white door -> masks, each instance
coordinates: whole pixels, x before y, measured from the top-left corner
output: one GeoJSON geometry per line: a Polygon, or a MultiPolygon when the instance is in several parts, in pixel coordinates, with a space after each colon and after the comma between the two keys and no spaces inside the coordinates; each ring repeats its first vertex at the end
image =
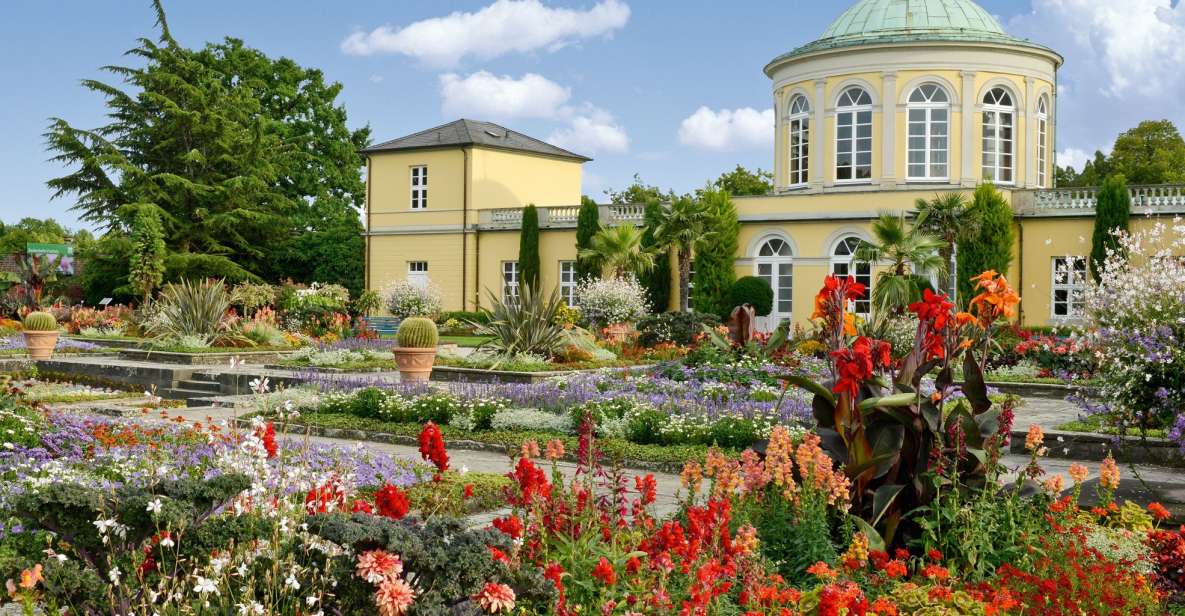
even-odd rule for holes
{"type": "Polygon", "coordinates": [[[755,260],[755,275],[766,280],[773,290],[773,307],[770,316],[758,318],[758,328],[765,332],[771,332],[781,323],[792,319],[793,265],[792,251],[788,243],[779,238],[772,238],[761,245],[755,260]]]}

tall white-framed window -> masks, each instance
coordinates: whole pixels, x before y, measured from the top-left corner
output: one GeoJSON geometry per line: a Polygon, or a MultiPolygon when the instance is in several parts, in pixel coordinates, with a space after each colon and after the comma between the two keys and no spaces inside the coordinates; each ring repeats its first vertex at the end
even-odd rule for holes
{"type": "Polygon", "coordinates": [[[1065,256],[1052,258],[1052,283],[1051,312],[1054,319],[1072,319],[1079,318],[1084,315],[1088,273],[1086,256],[1065,256]]]}
{"type": "Polygon", "coordinates": [[[994,88],[985,93],[983,100],[982,127],[983,134],[982,145],[982,170],[983,180],[1001,184],[1014,184],[1014,166],[1015,106],[1011,95],[1005,88],[994,88]]]}
{"type": "Polygon", "coordinates": [[[519,263],[516,261],[502,261],[502,275],[503,279],[502,292],[502,298],[504,302],[509,304],[517,302],[520,295],[519,263]]]}
{"type": "Polygon", "coordinates": [[[872,179],[872,99],[867,91],[859,87],[852,87],[843,91],[839,97],[836,112],[836,157],[835,161],[836,181],[840,183],[867,182],[872,179]]]}
{"type": "Polygon", "coordinates": [[[799,186],[808,184],[809,178],[810,103],[804,95],[796,95],[791,101],[789,109],[789,154],[790,186],[799,186]]]}
{"type": "Polygon", "coordinates": [[[1046,96],[1041,96],[1038,101],[1037,118],[1038,131],[1037,146],[1037,175],[1038,187],[1047,188],[1047,168],[1049,141],[1049,104],[1046,96]]]}
{"type": "Polygon", "coordinates": [[[852,276],[856,282],[865,285],[865,292],[863,296],[849,302],[849,310],[855,314],[866,318],[870,316],[871,312],[872,272],[870,263],[854,260],[854,255],[862,240],[856,236],[846,236],[836,243],[832,251],[830,266],[831,273],[841,277],[852,276]]]}
{"type": "Polygon", "coordinates": [[[428,202],[428,170],[427,166],[414,166],[410,168],[410,201],[412,210],[422,210],[427,208],[428,202]]]}
{"type": "Polygon", "coordinates": [[[412,283],[422,287],[426,287],[428,283],[428,261],[408,261],[408,269],[407,280],[412,283]]]}
{"type": "Polygon", "coordinates": [[[577,299],[576,294],[577,281],[576,278],[576,263],[573,259],[559,262],[559,286],[560,296],[567,306],[572,307],[576,306],[577,299]]]}
{"type": "Polygon", "coordinates": [[[948,170],[950,101],[947,92],[937,84],[924,84],[911,91],[907,106],[908,121],[907,166],[907,179],[918,181],[946,181],[949,176],[948,170]]]}
{"type": "Polygon", "coordinates": [[[772,310],[765,329],[772,331],[781,322],[792,318],[793,300],[793,252],[791,246],[783,239],[774,237],[767,240],[760,246],[754,260],[754,274],[768,282],[774,293],[772,310]]]}

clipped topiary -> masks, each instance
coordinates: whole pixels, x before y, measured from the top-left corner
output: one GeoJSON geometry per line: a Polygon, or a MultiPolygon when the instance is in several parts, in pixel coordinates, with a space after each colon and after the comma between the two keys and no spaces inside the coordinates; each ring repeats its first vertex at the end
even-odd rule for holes
{"type": "Polygon", "coordinates": [[[752,305],[757,316],[767,316],[771,313],[773,306],[773,291],[768,281],[762,278],[753,276],[739,278],[732,286],[730,295],[731,299],[731,305],[729,311],[736,307],[747,303],[752,305]]]}
{"type": "Polygon", "coordinates": [[[401,321],[397,334],[397,340],[400,347],[407,348],[434,348],[438,342],[438,334],[436,325],[432,320],[425,317],[411,317],[401,321]]]}
{"type": "Polygon", "coordinates": [[[31,312],[25,318],[23,322],[23,326],[26,331],[53,331],[58,329],[58,325],[54,316],[47,312],[31,312]]]}

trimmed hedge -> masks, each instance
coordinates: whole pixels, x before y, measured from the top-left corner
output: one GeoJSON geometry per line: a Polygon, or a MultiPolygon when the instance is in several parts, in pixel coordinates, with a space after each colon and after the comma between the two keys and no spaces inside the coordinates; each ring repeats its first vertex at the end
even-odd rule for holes
{"type": "Polygon", "coordinates": [[[735,307],[748,303],[753,305],[757,316],[768,316],[773,308],[773,291],[768,281],[762,278],[754,276],[748,276],[738,279],[731,288],[731,297],[732,305],[729,309],[729,313],[735,307]]]}

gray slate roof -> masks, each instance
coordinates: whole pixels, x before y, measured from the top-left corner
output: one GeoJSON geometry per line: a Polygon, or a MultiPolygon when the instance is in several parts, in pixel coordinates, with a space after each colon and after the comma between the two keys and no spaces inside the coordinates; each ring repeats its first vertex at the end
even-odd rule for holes
{"type": "Polygon", "coordinates": [[[566,150],[491,122],[462,119],[362,149],[362,153],[372,153],[472,145],[511,150],[572,159],[586,162],[592,159],[566,150]]]}

